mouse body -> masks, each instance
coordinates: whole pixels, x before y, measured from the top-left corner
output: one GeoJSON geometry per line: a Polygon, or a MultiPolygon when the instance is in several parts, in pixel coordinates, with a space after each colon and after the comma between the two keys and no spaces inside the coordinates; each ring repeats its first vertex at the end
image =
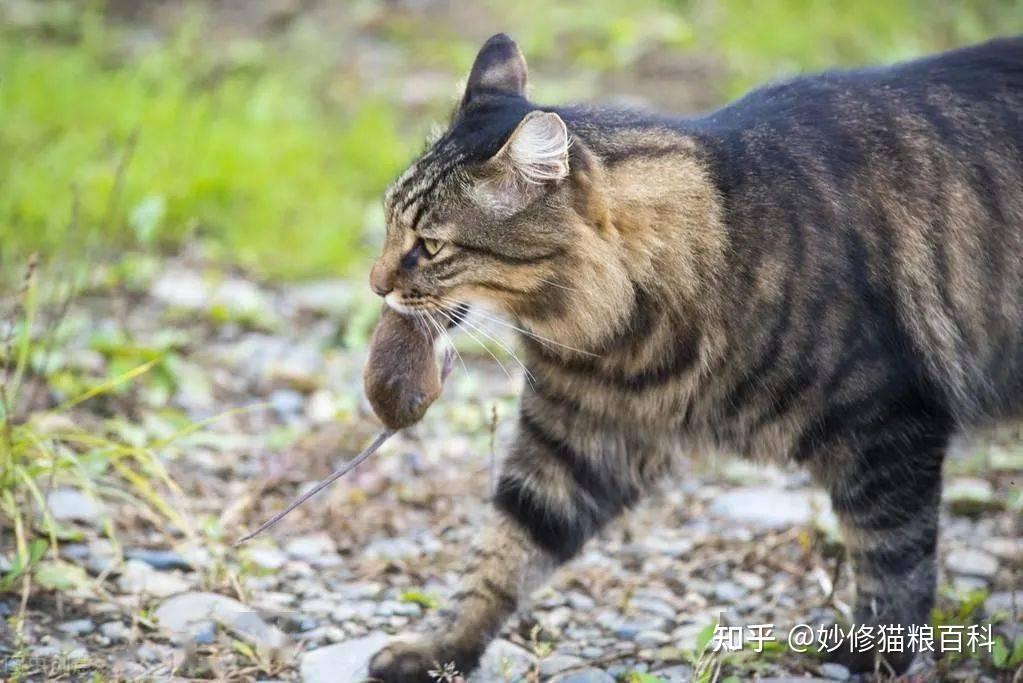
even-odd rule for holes
{"type": "Polygon", "coordinates": [[[391,430],[402,429],[418,422],[441,392],[443,381],[436,357],[434,347],[437,336],[429,327],[399,313],[385,306],[371,340],[369,355],[364,371],[364,384],[366,393],[375,414],[391,430]]]}

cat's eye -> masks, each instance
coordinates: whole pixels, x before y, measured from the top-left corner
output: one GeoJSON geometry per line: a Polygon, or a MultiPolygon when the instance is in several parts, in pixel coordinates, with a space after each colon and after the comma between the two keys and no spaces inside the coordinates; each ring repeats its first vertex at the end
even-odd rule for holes
{"type": "Polygon", "coordinates": [[[434,239],[424,238],[421,240],[424,249],[431,258],[441,251],[444,245],[442,241],[434,239]]]}

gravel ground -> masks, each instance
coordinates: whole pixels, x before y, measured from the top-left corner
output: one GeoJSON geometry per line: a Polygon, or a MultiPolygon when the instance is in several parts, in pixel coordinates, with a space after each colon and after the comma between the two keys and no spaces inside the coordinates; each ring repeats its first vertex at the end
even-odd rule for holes
{"type": "MultiPolygon", "coordinates": [[[[56,595],[38,591],[28,603],[23,648],[5,631],[6,652],[37,673],[81,681],[96,671],[115,679],[172,679],[358,681],[367,657],[390,635],[410,629],[455,589],[461,554],[480,527],[497,460],[510,433],[519,378],[460,343],[463,358],[442,397],[419,426],[389,442],[376,457],[295,512],[271,531],[238,549],[230,544],[362,447],[379,428],[360,395],[363,349],[345,346],[371,322],[377,304],[363,298],[359,284],[331,281],[271,289],[239,277],[178,263],[161,268],[142,288],[121,298],[84,297],[70,323],[84,330],[122,329],[140,344],[176,333],[174,387],[167,398],[150,390],[84,405],[72,418],[84,422],[121,414],[150,436],[164,435],[171,412],[210,422],[159,453],[182,491],[165,495],[192,528],[187,534],[135,505],[95,500],[58,486],[47,494],[52,512],[81,535],[60,552],[94,577],[86,586],[56,595]],[[102,530],[105,520],[114,521],[123,558],[102,530]]],[[[782,639],[793,624],[831,624],[847,610],[851,587],[827,502],[802,473],[694,458],[676,479],[595,540],[503,630],[474,681],[607,682],[634,672],[652,672],[665,681],[709,680],[715,666],[719,680],[849,679],[848,670],[779,648],[696,656],[693,652],[708,625],[774,624],[782,639]]],[[[1011,638],[1021,636],[1023,546],[1019,513],[1023,450],[1011,444],[1019,430],[957,447],[950,463],[941,551],[944,564],[942,610],[952,615],[972,593],[977,608],[967,617],[1011,638]]],[[[992,669],[986,656],[919,660],[911,680],[1012,680],[1012,672],[992,669]]],[[[81,334],[81,349],[69,351],[83,371],[102,373],[104,363],[81,334]]],[[[17,596],[0,600],[0,615],[19,610],[17,596]]]]}

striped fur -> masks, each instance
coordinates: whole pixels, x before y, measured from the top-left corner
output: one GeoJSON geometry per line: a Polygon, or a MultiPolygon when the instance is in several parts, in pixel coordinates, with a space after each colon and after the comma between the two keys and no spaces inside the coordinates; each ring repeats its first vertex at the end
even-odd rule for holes
{"type": "MultiPolygon", "coordinates": [[[[538,107],[525,99],[525,63],[509,39],[498,35],[484,46],[449,131],[394,184],[387,197],[388,236],[374,271],[393,307],[405,313],[439,309],[453,301],[483,301],[501,308],[533,335],[521,339],[532,381],[522,397],[518,431],[495,496],[495,525],[475,552],[450,620],[425,641],[388,647],[375,659],[370,672],[383,681],[421,681],[434,661],[471,668],[496,630],[544,573],[573,556],[607,522],[634,504],[687,451],[712,449],[805,466],[831,495],[857,576],[856,618],[862,622],[912,624],[926,621],[933,598],[941,471],[946,444],[953,433],[1023,413],[1023,38],[1005,39],[883,69],[828,73],[765,87],[703,118],[686,119],[584,107],[538,107]],[[495,172],[500,152],[528,112],[541,110],[561,117],[571,138],[568,177],[547,182],[512,215],[491,211],[474,193],[495,172]],[[443,248],[431,258],[420,247],[421,238],[441,240],[443,248]]],[[[872,655],[849,661],[859,670],[880,664],[872,655]]],[[[902,671],[910,656],[882,662],[902,671]]]]}

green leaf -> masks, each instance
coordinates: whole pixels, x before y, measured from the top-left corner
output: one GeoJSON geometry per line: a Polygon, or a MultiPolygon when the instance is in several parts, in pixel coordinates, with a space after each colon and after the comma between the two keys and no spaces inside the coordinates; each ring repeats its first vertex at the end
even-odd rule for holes
{"type": "Polygon", "coordinates": [[[26,558],[19,554],[16,555],[8,571],[0,581],[0,593],[9,590],[14,581],[28,569],[30,569],[44,554],[48,546],[47,541],[40,538],[31,541],[28,547],[28,557],[26,558]]]}
{"type": "Polygon", "coordinates": [[[1009,656],[1009,652],[1006,646],[1004,638],[998,637],[994,642],[991,653],[991,658],[994,665],[999,668],[1004,667],[1008,661],[1009,656]]]}
{"type": "Polygon", "coordinates": [[[34,572],[35,580],[43,587],[60,591],[83,587],[89,584],[89,579],[84,569],[62,560],[41,562],[34,572]]]}
{"type": "Polygon", "coordinates": [[[625,681],[627,683],[666,683],[664,679],[655,675],[643,672],[633,671],[626,674],[625,681]]]}
{"type": "Polygon", "coordinates": [[[1007,664],[1010,668],[1014,668],[1022,664],[1023,664],[1023,637],[1019,637],[1015,641],[1012,653],[1007,664]]]}
{"type": "Polygon", "coordinates": [[[705,651],[711,642],[718,624],[715,622],[709,624],[701,630],[697,636],[695,650],[697,653],[701,653],[705,651]]]}
{"type": "Polygon", "coordinates": [[[164,219],[166,212],[166,203],[163,197],[158,195],[151,195],[139,202],[135,207],[130,215],[129,222],[136,237],[141,244],[150,245],[155,241],[164,219]]]}
{"type": "Polygon", "coordinates": [[[438,607],[438,602],[436,598],[419,591],[410,590],[403,593],[399,596],[399,602],[411,603],[418,604],[425,609],[432,609],[438,607]]]}

